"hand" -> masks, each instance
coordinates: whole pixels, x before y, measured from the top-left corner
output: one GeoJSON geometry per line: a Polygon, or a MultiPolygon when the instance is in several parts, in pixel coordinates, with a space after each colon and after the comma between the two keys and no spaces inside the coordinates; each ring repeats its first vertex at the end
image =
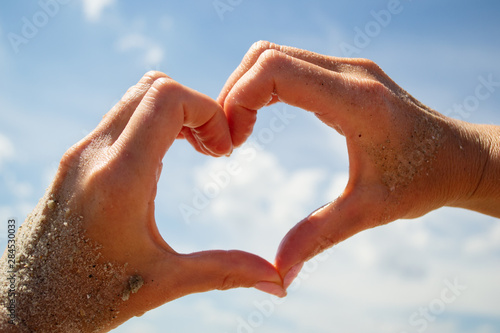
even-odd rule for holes
{"type": "Polygon", "coordinates": [[[187,138],[198,151],[215,156],[229,154],[232,148],[228,125],[221,106],[208,97],[183,86],[161,73],[151,72],[144,76],[103,119],[95,130],[69,150],[62,159],[54,181],[35,211],[20,230],[18,237],[26,246],[20,248],[18,274],[25,282],[25,287],[19,294],[16,310],[20,324],[37,331],[106,331],[133,317],[187,294],[212,290],[240,287],[255,287],[283,296],[282,281],[274,266],[257,256],[240,251],[207,251],[186,255],[175,252],[159,235],[154,216],[154,201],[164,155],[178,136],[187,138]]]}
{"type": "MultiPolygon", "coordinates": [[[[466,206],[485,189],[484,172],[491,146],[491,136],[485,135],[487,129],[447,118],[420,103],[397,85],[373,62],[362,59],[345,59],[325,56],[294,48],[259,41],[250,49],[239,66],[228,80],[218,99],[227,115],[234,147],[241,145],[251,133],[256,119],[256,110],[279,101],[313,112],[323,122],[345,136],[349,155],[349,181],[341,196],[313,213],[291,229],[282,241],[276,256],[276,266],[284,279],[285,289],[297,275],[303,263],[325,249],[363,230],[403,218],[415,218],[444,205],[466,206]]],[[[498,207],[498,194],[494,205],[469,207],[491,213],[491,207],[498,207]]]]}

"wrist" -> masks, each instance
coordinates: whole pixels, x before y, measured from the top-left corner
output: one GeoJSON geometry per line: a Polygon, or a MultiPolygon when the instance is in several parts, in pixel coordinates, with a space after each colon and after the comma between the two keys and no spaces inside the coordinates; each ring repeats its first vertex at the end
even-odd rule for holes
{"type": "Polygon", "coordinates": [[[454,161],[458,173],[464,173],[464,183],[458,185],[462,187],[461,195],[455,200],[448,205],[476,211],[485,214],[500,217],[500,141],[500,127],[491,125],[479,125],[455,121],[461,129],[463,135],[459,142],[459,149],[464,152],[462,161],[454,161]]]}

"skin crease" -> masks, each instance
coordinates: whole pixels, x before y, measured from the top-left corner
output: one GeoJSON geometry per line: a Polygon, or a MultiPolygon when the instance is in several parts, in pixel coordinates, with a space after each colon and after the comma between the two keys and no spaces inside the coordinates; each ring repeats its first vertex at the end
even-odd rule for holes
{"type": "Polygon", "coordinates": [[[280,101],[313,112],[320,120],[346,137],[349,156],[349,182],[341,196],[304,219],[291,229],[281,242],[276,257],[276,265],[287,287],[298,273],[303,263],[325,249],[363,230],[401,219],[416,218],[443,206],[461,207],[500,217],[500,142],[500,130],[498,126],[475,125],[448,118],[422,104],[397,85],[374,63],[365,59],[347,59],[325,56],[311,52],[261,41],[252,46],[226,83],[218,98],[227,116],[234,147],[241,145],[251,133],[258,109],[280,101]]]}
{"type": "MultiPolygon", "coordinates": [[[[94,307],[93,311],[107,311],[113,306],[116,318],[109,323],[96,322],[82,329],[86,332],[96,332],[95,326],[107,325],[103,332],[119,325],[134,316],[140,315],[165,303],[188,294],[218,289],[222,290],[239,287],[253,287],[261,281],[275,286],[275,292],[284,296],[281,278],[273,265],[258,256],[240,251],[208,251],[189,254],[179,254],[168,245],[158,232],[154,215],[154,202],[163,156],[179,134],[189,140],[198,151],[214,156],[229,154],[232,148],[228,125],[221,106],[208,97],[181,85],[159,72],[150,72],[141,79],[103,119],[94,131],[67,151],[63,157],[54,180],[48,191],[53,202],[49,203],[47,198],[41,200],[41,211],[47,216],[32,223],[44,225],[54,216],[64,216],[66,210],[82,219],[84,237],[100,246],[100,256],[96,264],[112,262],[114,267],[124,267],[125,275],[124,286],[130,277],[138,275],[145,281],[137,293],[131,293],[128,301],[121,301],[122,290],[115,290],[113,299],[105,299],[109,304],[94,307]]],[[[43,305],[47,310],[47,315],[36,319],[23,311],[21,303],[16,309],[18,318],[24,320],[30,328],[45,327],[61,322],[53,312],[50,304],[43,305]]],[[[79,311],[76,304],[74,313],[86,317],[94,315],[88,311],[79,311]]],[[[9,330],[19,332],[10,323],[9,330]]],[[[72,273],[65,270],[58,273],[62,275],[72,273]]],[[[68,332],[64,328],[59,327],[61,332],[68,332]]]]}
{"type": "MultiPolygon", "coordinates": [[[[86,215],[91,224],[87,230],[89,237],[104,245],[104,255],[119,262],[126,262],[136,271],[140,272],[146,282],[133,301],[125,303],[120,313],[125,320],[134,315],[141,314],[166,302],[187,294],[215,289],[226,289],[243,286],[251,287],[261,280],[281,284],[281,280],[274,267],[261,258],[239,251],[210,251],[188,255],[179,255],[167,245],[158,232],[154,218],[154,199],[156,192],[156,185],[161,169],[161,160],[177,134],[182,132],[184,136],[199,151],[216,157],[229,153],[232,149],[224,113],[217,104],[207,97],[183,87],[159,73],[151,73],[143,79],[145,86],[131,98],[130,106],[125,108],[129,112],[134,109],[137,102],[141,103],[127,123],[128,113],[120,110],[107,116],[95,132],[100,133],[100,127],[109,128],[112,137],[117,138],[113,147],[105,146],[105,165],[98,158],[97,165],[92,167],[82,187],[88,196],[82,201],[91,203],[86,209],[86,215]],[[116,242],[109,244],[106,235],[117,233],[121,235],[116,242]],[[144,164],[150,164],[150,172],[144,172],[144,164]],[[135,184],[126,183],[123,179],[135,179],[135,184]],[[120,223],[103,223],[99,221],[120,221],[120,223]],[[111,192],[121,193],[119,198],[114,197],[111,192]],[[117,156],[109,162],[108,156],[117,156]],[[135,249],[129,249],[131,243],[135,249]],[[114,147],[120,151],[114,152],[114,147]],[[146,95],[140,100],[145,91],[146,95]]],[[[95,156],[95,149],[90,149],[90,155],[95,156]]],[[[73,152],[64,158],[72,159],[73,152]]]]}
{"type": "MultiPolygon", "coordinates": [[[[300,270],[301,264],[323,250],[363,230],[403,218],[414,218],[443,206],[461,207],[500,217],[500,148],[498,127],[469,124],[448,118],[420,103],[397,85],[376,65],[369,60],[336,58],[259,41],[250,50],[224,87],[217,103],[206,96],[180,85],[162,73],[150,72],[141,79],[103,119],[94,131],[66,152],[49,190],[51,202],[40,202],[45,212],[51,209],[54,216],[65,216],[66,209],[82,219],[84,236],[100,246],[100,263],[111,262],[124,268],[125,276],[141,276],[145,284],[126,301],[119,301],[117,318],[107,324],[106,331],[119,325],[129,319],[184,295],[216,289],[257,286],[260,282],[269,282],[281,295],[300,270]],[[280,101],[313,112],[322,121],[346,137],[349,155],[349,182],[343,194],[297,224],[284,238],[278,250],[275,266],[257,256],[239,251],[208,251],[190,254],[180,254],[174,251],[159,234],[154,215],[154,203],[163,157],[176,138],[186,138],[198,152],[214,156],[228,155],[251,135],[258,108],[280,101]]],[[[84,332],[97,332],[88,326],[84,332]]],[[[37,223],[42,225],[47,221],[41,218],[37,223]]],[[[20,312],[27,321],[30,315],[20,312]]],[[[20,331],[10,326],[12,332],[20,331]]]]}

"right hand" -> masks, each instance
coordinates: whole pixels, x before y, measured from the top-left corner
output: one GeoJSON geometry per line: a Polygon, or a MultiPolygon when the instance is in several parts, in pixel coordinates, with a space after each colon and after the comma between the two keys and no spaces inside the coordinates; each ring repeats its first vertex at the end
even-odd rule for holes
{"type": "Polygon", "coordinates": [[[475,193],[481,182],[481,171],[486,162],[489,143],[475,126],[445,117],[422,104],[397,85],[374,63],[368,60],[329,57],[307,51],[259,41],[248,51],[241,64],[228,80],[218,99],[226,112],[234,147],[241,145],[251,134],[258,109],[279,101],[313,112],[323,122],[345,136],[349,155],[349,182],[340,197],[319,209],[292,228],[283,239],[276,257],[276,265],[287,287],[297,275],[304,262],[325,249],[363,230],[403,218],[416,218],[445,205],[458,205],[467,200],[475,193]]]}

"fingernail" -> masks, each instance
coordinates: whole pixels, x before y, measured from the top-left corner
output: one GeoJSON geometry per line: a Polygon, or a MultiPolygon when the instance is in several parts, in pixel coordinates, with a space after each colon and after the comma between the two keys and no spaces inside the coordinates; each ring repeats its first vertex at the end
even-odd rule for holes
{"type": "Polygon", "coordinates": [[[310,216],[314,216],[320,213],[324,210],[328,208],[329,208],[329,207],[333,202],[334,201],[330,202],[322,206],[310,214],[310,216]]]}
{"type": "Polygon", "coordinates": [[[259,290],[273,295],[281,298],[286,296],[286,291],[282,287],[275,283],[269,282],[259,282],[253,287],[259,290]]]}
{"type": "Polygon", "coordinates": [[[231,149],[229,153],[224,156],[229,157],[232,155],[232,154],[234,150],[234,146],[232,145],[231,144],[231,149]]]}
{"type": "Polygon", "coordinates": [[[302,268],[304,263],[299,263],[292,267],[286,275],[283,283],[285,290],[291,285],[294,280],[298,275],[302,268]]]}

